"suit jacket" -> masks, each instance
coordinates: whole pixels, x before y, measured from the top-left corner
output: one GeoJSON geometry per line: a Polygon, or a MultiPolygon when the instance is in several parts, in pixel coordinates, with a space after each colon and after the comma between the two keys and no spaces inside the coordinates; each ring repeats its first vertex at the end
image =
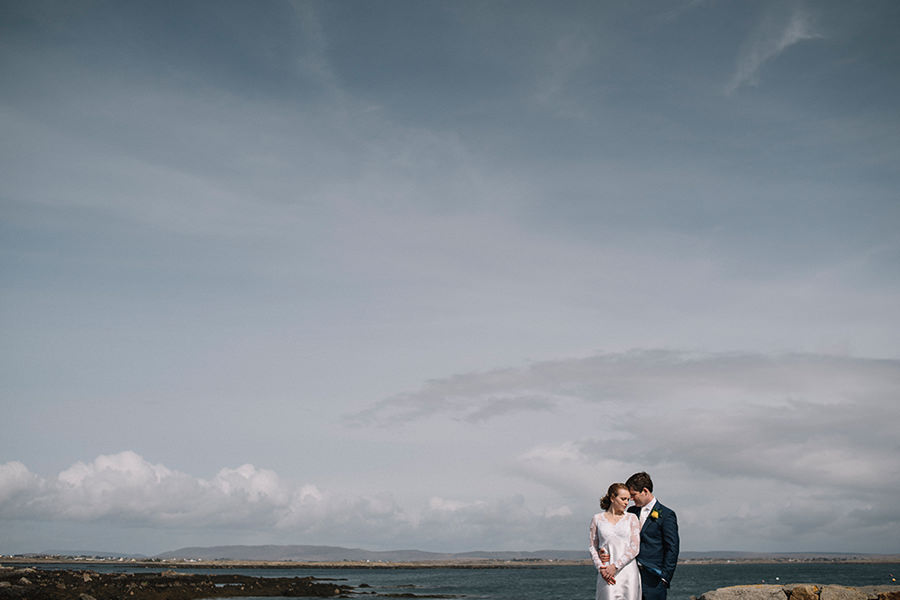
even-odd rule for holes
{"type": "MultiPolygon", "coordinates": [[[[661,576],[667,582],[671,582],[676,567],[679,550],[679,538],[677,520],[675,512],[657,501],[641,529],[640,549],[637,559],[639,565],[661,576]],[[657,518],[652,517],[653,512],[657,512],[657,518]]],[[[640,507],[632,506],[628,510],[640,517],[640,507]]]]}

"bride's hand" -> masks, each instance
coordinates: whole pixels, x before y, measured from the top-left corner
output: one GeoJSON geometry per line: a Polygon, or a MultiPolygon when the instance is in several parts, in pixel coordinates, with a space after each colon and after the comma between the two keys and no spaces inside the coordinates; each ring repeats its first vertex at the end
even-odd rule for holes
{"type": "Polygon", "coordinates": [[[615,584],[615,580],[616,568],[613,564],[601,566],[600,572],[602,576],[607,583],[611,585],[615,584]]]}

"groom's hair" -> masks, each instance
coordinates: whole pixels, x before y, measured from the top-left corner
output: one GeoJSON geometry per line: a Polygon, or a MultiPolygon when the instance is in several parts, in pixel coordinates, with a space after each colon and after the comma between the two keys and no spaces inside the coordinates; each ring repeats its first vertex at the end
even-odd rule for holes
{"type": "Polygon", "coordinates": [[[626,485],[630,490],[643,491],[645,488],[652,493],[653,491],[653,483],[648,473],[644,472],[639,472],[634,474],[626,480],[626,485]]]}

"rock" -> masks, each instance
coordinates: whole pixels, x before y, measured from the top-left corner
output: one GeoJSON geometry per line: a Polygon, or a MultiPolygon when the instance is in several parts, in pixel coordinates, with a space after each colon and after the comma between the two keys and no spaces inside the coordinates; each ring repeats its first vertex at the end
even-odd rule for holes
{"type": "Polygon", "coordinates": [[[867,600],[867,594],[858,589],[844,586],[834,585],[825,585],[819,594],[820,600],[867,600]]]}
{"type": "Polygon", "coordinates": [[[780,585],[753,585],[737,586],[722,588],[708,592],[700,596],[700,600],[900,600],[900,586],[894,585],[883,585],[856,587],[850,587],[838,585],[826,585],[803,583],[780,585]],[[780,595],[777,590],[782,590],[780,595]]]}
{"type": "Polygon", "coordinates": [[[257,577],[226,573],[204,574],[174,573],[178,576],[161,577],[159,573],[137,573],[124,578],[117,574],[78,570],[41,570],[25,578],[20,572],[6,573],[0,576],[0,599],[53,600],[122,600],[126,598],[130,600],[190,600],[200,598],[219,598],[239,596],[271,597],[276,596],[333,598],[337,596],[345,597],[353,588],[311,578],[257,577]]]}
{"type": "Polygon", "coordinates": [[[892,585],[889,586],[882,585],[878,586],[864,586],[857,588],[861,592],[866,594],[869,600],[900,600],[900,586],[892,585]]]}
{"type": "MultiPolygon", "coordinates": [[[[787,600],[787,595],[781,585],[745,585],[722,588],[705,593],[700,596],[700,600],[787,600]]],[[[834,600],[844,600],[842,599],[831,599],[834,600]]]]}
{"type": "Polygon", "coordinates": [[[790,584],[790,585],[783,586],[790,600],[819,600],[820,589],[819,586],[812,584],[790,584]]]}

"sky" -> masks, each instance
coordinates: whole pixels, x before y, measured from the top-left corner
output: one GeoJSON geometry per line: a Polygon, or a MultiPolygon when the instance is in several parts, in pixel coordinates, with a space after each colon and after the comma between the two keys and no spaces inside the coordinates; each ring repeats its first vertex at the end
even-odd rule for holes
{"type": "Polygon", "coordinates": [[[646,469],[660,501],[678,513],[683,550],[807,551],[900,553],[900,401],[900,5],[893,1],[831,2],[694,0],[611,2],[432,1],[246,2],[0,0],[0,553],[82,550],[153,554],[194,544],[329,544],[376,550],[410,548],[432,551],[586,549],[589,523],[608,485],[646,469]]]}

